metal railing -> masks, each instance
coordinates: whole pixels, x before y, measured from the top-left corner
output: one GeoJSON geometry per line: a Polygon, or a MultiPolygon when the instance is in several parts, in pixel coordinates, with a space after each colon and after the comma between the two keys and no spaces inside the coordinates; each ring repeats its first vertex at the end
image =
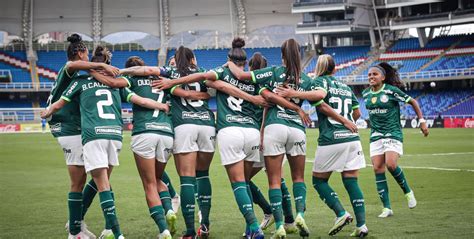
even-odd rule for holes
{"type": "MultiPolygon", "coordinates": [[[[436,78],[450,77],[465,76],[474,76],[474,68],[464,68],[462,69],[451,69],[431,71],[411,72],[399,73],[400,78],[405,81],[409,82],[411,80],[427,79],[436,78]]],[[[367,76],[363,75],[356,75],[354,76],[336,76],[337,79],[341,81],[346,83],[359,82],[368,82],[367,76]]]]}
{"type": "MultiPolygon", "coordinates": [[[[69,45],[69,42],[59,42],[55,43],[42,44],[33,43],[33,49],[39,51],[66,51],[69,45]]],[[[126,51],[145,50],[140,44],[136,43],[113,44],[102,42],[99,44],[104,45],[112,51],[126,51]]],[[[25,51],[26,49],[23,42],[16,42],[12,43],[0,47],[0,50],[11,51],[25,51]]],[[[84,42],[88,49],[92,50],[94,46],[92,42],[84,42]]]]}
{"type": "Polygon", "coordinates": [[[52,82],[42,82],[38,83],[26,82],[19,82],[15,83],[0,83],[0,90],[3,89],[20,90],[37,89],[35,90],[44,89],[51,89],[54,83],[52,82]]]}

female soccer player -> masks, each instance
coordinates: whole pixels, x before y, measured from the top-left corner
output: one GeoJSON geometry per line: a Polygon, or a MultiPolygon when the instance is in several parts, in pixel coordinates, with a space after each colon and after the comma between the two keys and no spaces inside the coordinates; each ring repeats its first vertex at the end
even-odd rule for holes
{"type": "MultiPolygon", "coordinates": [[[[81,213],[83,201],[83,193],[82,193],[87,176],[84,169],[84,161],[82,156],[81,131],[79,101],[74,101],[52,115],[48,122],[50,126],[51,132],[63,149],[66,162],[70,178],[70,191],[68,195],[69,219],[67,226],[70,238],[80,237],[83,238],[97,238],[87,228],[83,222],[83,214],[81,213]]],[[[87,62],[89,61],[88,55],[89,53],[87,48],[78,34],[73,34],[66,39],[70,42],[67,51],[68,62],[60,70],[57,78],[53,86],[47,104],[49,108],[53,103],[60,99],[61,95],[71,82],[80,70],[100,69],[112,75],[118,75],[118,68],[102,63],[87,62]]]]}
{"type": "MultiPolygon", "coordinates": [[[[124,238],[121,232],[115,211],[114,199],[110,190],[109,176],[107,170],[110,166],[114,166],[118,165],[118,153],[121,149],[122,131],[123,125],[121,115],[121,98],[146,107],[167,111],[169,108],[166,104],[162,104],[152,100],[143,98],[138,96],[126,89],[120,90],[113,88],[101,83],[94,78],[87,75],[77,76],[74,80],[64,92],[60,99],[55,102],[45,111],[41,115],[42,118],[47,118],[66,106],[68,102],[78,100],[80,105],[81,117],[82,140],[85,171],[90,172],[97,187],[105,219],[111,227],[115,238],[124,238]]],[[[94,51],[93,62],[110,63],[110,53],[100,46],[94,51]]],[[[92,72],[91,75],[99,77],[100,74],[92,72]]]]}
{"type": "MultiPolygon", "coordinates": [[[[150,214],[159,228],[162,234],[165,228],[158,223],[162,222],[157,218],[164,214],[172,235],[176,232],[176,216],[171,203],[171,197],[166,186],[161,179],[163,175],[166,164],[172,152],[174,134],[171,119],[166,112],[145,108],[135,104],[133,106],[133,127],[131,143],[131,147],[133,152],[138,170],[140,174],[145,192],[150,214]]],[[[130,76],[125,76],[130,83],[129,89],[141,96],[164,104],[168,99],[169,95],[169,91],[159,91],[151,88],[151,79],[148,77],[130,76]]],[[[207,99],[211,96],[204,92],[186,91],[182,89],[176,89],[173,94],[184,96],[188,94],[188,99],[195,100],[202,100],[207,99]]],[[[130,57],[127,61],[125,67],[144,66],[143,60],[138,57],[130,57]]]]}
{"type": "Polygon", "coordinates": [[[369,119],[371,124],[370,147],[370,156],[372,161],[375,174],[377,190],[384,207],[379,217],[384,218],[394,215],[390,204],[388,186],[385,174],[385,167],[390,172],[402,189],[408,202],[408,208],[414,208],[417,203],[413,191],[409,186],[402,170],[397,164],[398,159],[403,153],[403,135],[400,120],[400,109],[399,102],[410,103],[415,111],[419,120],[421,130],[425,137],[429,134],[427,126],[421,110],[416,100],[409,96],[400,89],[403,85],[399,78],[397,71],[387,63],[383,62],[369,69],[368,78],[370,87],[363,91],[363,95],[369,115],[369,119]]]}
{"type": "Polygon", "coordinates": [[[332,76],[335,72],[335,63],[333,59],[330,55],[321,55],[318,59],[315,74],[317,77],[314,82],[316,91],[307,92],[299,92],[289,88],[279,88],[279,94],[285,97],[296,97],[315,102],[313,105],[317,107],[319,130],[320,131],[313,169],[313,185],[317,191],[321,199],[335,212],[336,216],[335,225],[329,230],[329,235],[334,235],[353,220],[350,214],[344,210],[339,200],[337,195],[328,184],[329,178],[333,172],[341,172],[343,183],[349,195],[356,217],[357,223],[357,227],[351,236],[363,237],[368,234],[368,230],[365,224],[365,211],[363,194],[359,187],[357,180],[358,174],[358,170],[365,167],[365,161],[358,133],[354,132],[339,122],[335,121],[333,117],[322,112],[319,106],[324,102],[330,106],[343,117],[345,122],[354,122],[360,117],[359,104],[354,94],[350,88],[343,83],[338,81],[332,76]]]}

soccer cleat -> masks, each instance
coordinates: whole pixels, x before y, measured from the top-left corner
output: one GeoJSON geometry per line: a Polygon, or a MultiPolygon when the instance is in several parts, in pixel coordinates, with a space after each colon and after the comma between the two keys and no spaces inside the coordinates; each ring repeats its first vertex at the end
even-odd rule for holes
{"type": "Polygon", "coordinates": [[[262,230],[266,230],[269,227],[274,223],[274,219],[273,214],[264,214],[264,219],[263,217],[262,221],[260,225],[260,227],[262,230]]]}
{"type": "Polygon", "coordinates": [[[170,231],[171,235],[174,235],[177,231],[177,217],[174,211],[173,210],[169,210],[166,214],[166,221],[170,231]]]}
{"type": "Polygon", "coordinates": [[[178,213],[178,212],[180,205],[181,202],[180,197],[177,193],[174,198],[173,196],[172,200],[171,198],[172,203],[172,207],[174,212],[177,213],[178,213]]]}
{"type": "Polygon", "coordinates": [[[286,238],[286,232],[282,224],[274,233],[272,237],[270,238],[275,239],[282,239],[286,238]]]}
{"type": "Polygon", "coordinates": [[[351,237],[361,237],[359,238],[366,237],[368,234],[368,229],[366,225],[364,223],[364,225],[360,227],[356,227],[356,228],[353,233],[350,234],[351,237]]]}
{"type": "Polygon", "coordinates": [[[253,239],[264,239],[264,235],[263,231],[259,228],[257,231],[253,232],[251,232],[249,236],[246,238],[253,239]]]}
{"type": "Polygon", "coordinates": [[[80,233],[79,231],[79,233],[75,235],[69,234],[68,239],[90,239],[90,237],[85,234],[85,233],[81,231],[80,233]]]}
{"type": "Polygon", "coordinates": [[[122,235],[119,235],[118,239],[124,239],[126,238],[122,235]]]}
{"type": "Polygon", "coordinates": [[[180,237],[178,238],[180,239],[197,239],[197,236],[195,235],[184,235],[180,237]]]}
{"type": "MultiPolygon", "coordinates": [[[[83,234],[89,237],[88,238],[92,239],[96,239],[96,237],[92,232],[88,230],[87,224],[83,221],[81,221],[81,232],[85,233],[83,234]]],[[[65,224],[65,228],[68,233],[69,231],[69,221],[65,224]]]]}
{"type": "Polygon", "coordinates": [[[295,220],[296,227],[299,229],[299,235],[304,238],[309,237],[309,229],[305,222],[304,218],[300,215],[302,214],[298,214],[295,220]]]}
{"type": "Polygon", "coordinates": [[[209,234],[210,234],[208,226],[204,224],[201,224],[198,230],[198,237],[201,239],[205,239],[209,238],[209,234]]]}
{"type": "Polygon", "coordinates": [[[286,223],[283,225],[285,230],[287,234],[293,234],[298,232],[298,229],[294,222],[292,223],[286,223]]]}
{"type": "Polygon", "coordinates": [[[114,235],[112,231],[112,230],[109,229],[105,229],[101,232],[101,236],[100,234],[99,239],[115,239],[114,235]]]}
{"type": "Polygon", "coordinates": [[[158,235],[158,239],[172,239],[172,238],[171,234],[169,230],[164,230],[163,232],[158,235]]]}
{"type": "Polygon", "coordinates": [[[413,191],[412,189],[409,193],[405,194],[405,196],[408,202],[408,207],[411,209],[415,208],[417,204],[417,202],[413,192],[413,191]]]}
{"type": "Polygon", "coordinates": [[[390,216],[393,216],[393,211],[391,209],[387,208],[383,208],[382,213],[377,217],[382,218],[386,218],[390,216]]]}
{"type": "Polygon", "coordinates": [[[328,234],[331,236],[333,236],[343,229],[343,227],[347,225],[353,221],[353,219],[351,215],[346,211],[344,215],[340,217],[336,217],[334,225],[330,230],[328,234]]]}

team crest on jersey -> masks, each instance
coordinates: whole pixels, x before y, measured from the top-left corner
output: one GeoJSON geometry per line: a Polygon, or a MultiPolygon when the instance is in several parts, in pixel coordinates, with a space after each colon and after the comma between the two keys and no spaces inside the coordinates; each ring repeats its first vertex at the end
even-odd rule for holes
{"type": "Polygon", "coordinates": [[[383,95],[380,97],[380,101],[383,103],[387,103],[389,99],[387,95],[383,94],[385,95],[383,95]]]}
{"type": "Polygon", "coordinates": [[[377,97],[372,97],[371,99],[371,103],[374,104],[376,103],[377,99],[377,97]]]}

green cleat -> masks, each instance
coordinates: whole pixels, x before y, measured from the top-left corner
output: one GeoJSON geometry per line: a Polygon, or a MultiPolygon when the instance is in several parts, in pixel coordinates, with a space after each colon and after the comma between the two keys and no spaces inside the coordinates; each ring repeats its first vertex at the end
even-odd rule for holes
{"type": "Polygon", "coordinates": [[[297,227],[299,230],[299,235],[304,238],[309,237],[309,229],[305,222],[304,218],[300,215],[302,214],[298,214],[295,220],[295,223],[297,227]]]}
{"type": "Polygon", "coordinates": [[[284,224],[284,228],[287,234],[293,234],[298,232],[298,229],[294,222],[292,223],[286,223],[284,224]]]}
{"type": "Polygon", "coordinates": [[[115,237],[112,231],[113,230],[108,229],[104,229],[99,237],[99,239],[115,239],[115,237]]]}
{"type": "Polygon", "coordinates": [[[173,210],[169,210],[166,214],[166,221],[170,231],[171,235],[174,235],[177,231],[177,227],[176,223],[177,221],[177,217],[174,211],[173,210]]]}
{"type": "Polygon", "coordinates": [[[340,217],[337,217],[335,220],[334,226],[331,228],[328,234],[331,236],[333,236],[343,229],[343,227],[347,225],[353,221],[353,219],[351,215],[346,211],[344,215],[340,217]]]}
{"type": "Polygon", "coordinates": [[[367,236],[368,234],[368,229],[366,225],[364,224],[363,226],[359,227],[358,226],[350,236],[353,237],[358,237],[362,238],[367,236]]]}
{"type": "Polygon", "coordinates": [[[279,226],[277,230],[276,230],[271,238],[272,239],[282,239],[286,238],[286,232],[283,225],[279,226]]]}
{"type": "Polygon", "coordinates": [[[172,238],[171,234],[169,230],[164,230],[163,232],[158,235],[158,239],[172,239],[172,238]]]}

